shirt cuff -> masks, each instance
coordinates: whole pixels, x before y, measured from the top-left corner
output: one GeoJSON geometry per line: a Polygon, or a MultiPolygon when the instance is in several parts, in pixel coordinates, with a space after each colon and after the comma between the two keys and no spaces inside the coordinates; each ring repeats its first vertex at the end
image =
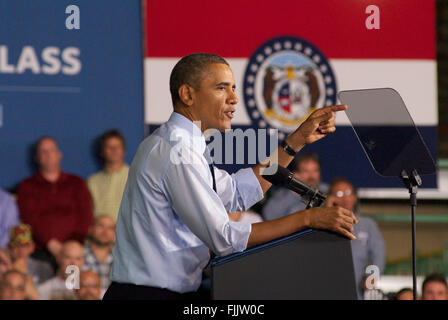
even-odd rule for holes
{"type": "Polygon", "coordinates": [[[244,208],[244,211],[248,209],[263,198],[263,192],[259,182],[252,168],[247,168],[240,170],[234,174],[234,178],[236,182],[236,186],[242,200],[244,208]]]}
{"type": "Polygon", "coordinates": [[[252,226],[250,223],[241,222],[229,221],[230,237],[230,242],[233,248],[233,252],[240,252],[244,251],[247,247],[248,240],[251,232],[252,226]]]}

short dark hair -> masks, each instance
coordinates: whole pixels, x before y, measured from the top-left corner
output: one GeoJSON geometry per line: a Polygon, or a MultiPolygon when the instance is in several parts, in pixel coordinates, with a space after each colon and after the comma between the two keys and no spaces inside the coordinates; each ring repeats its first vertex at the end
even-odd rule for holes
{"type": "Polygon", "coordinates": [[[433,273],[429,275],[428,275],[423,282],[422,287],[422,294],[424,293],[425,287],[428,283],[433,282],[437,282],[442,283],[448,290],[448,285],[446,279],[444,275],[440,273],[433,273]]]}
{"type": "Polygon", "coordinates": [[[170,90],[173,106],[175,106],[180,101],[179,92],[178,94],[179,89],[182,85],[187,84],[196,89],[199,89],[199,86],[204,69],[210,64],[216,63],[229,65],[225,59],[217,55],[208,53],[195,53],[183,57],[174,67],[170,76],[170,90]]]}
{"type": "Polygon", "coordinates": [[[410,287],[406,287],[401,289],[397,292],[396,292],[395,296],[395,300],[398,300],[399,296],[406,292],[410,292],[413,293],[413,289],[409,288],[410,287]]]}
{"type": "Polygon", "coordinates": [[[331,193],[331,192],[335,186],[336,185],[340,183],[345,183],[351,186],[352,189],[354,194],[357,195],[357,190],[353,183],[349,180],[347,178],[341,177],[336,177],[331,181],[328,192],[331,193]]]}
{"type": "Polygon", "coordinates": [[[116,138],[120,140],[121,140],[124,149],[126,148],[125,139],[123,135],[119,130],[115,129],[111,129],[102,134],[99,140],[99,150],[101,155],[104,150],[104,148],[107,140],[111,138],[116,138]]]}
{"type": "Polygon", "coordinates": [[[299,172],[300,165],[304,162],[308,161],[312,161],[316,163],[321,167],[320,160],[318,154],[317,154],[313,152],[302,152],[304,153],[300,153],[293,161],[293,163],[291,163],[291,169],[294,171],[299,172]]]}

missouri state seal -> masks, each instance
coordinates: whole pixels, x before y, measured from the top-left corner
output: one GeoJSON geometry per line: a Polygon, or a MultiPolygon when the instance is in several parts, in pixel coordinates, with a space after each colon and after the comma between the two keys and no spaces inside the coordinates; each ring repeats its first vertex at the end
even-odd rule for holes
{"type": "Polygon", "coordinates": [[[279,138],[294,130],[315,110],[324,106],[336,104],[336,85],[333,71],[325,56],[318,48],[309,42],[294,36],[280,36],[267,41],[254,52],[249,61],[244,74],[243,91],[244,102],[248,113],[253,122],[261,128],[271,127],[279,130],[279,138]]]}

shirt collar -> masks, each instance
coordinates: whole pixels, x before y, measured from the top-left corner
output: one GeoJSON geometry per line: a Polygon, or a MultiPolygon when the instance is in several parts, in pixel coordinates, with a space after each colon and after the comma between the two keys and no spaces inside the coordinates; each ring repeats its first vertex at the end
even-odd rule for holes
{"type": "MultiPolygon", "coordinates": [[[[86,256],[89,255],[94,256],[96,258],[91,247],[91,240],[87,240],[86,244],[84,246],[84,251],[86,256]]],[[[112,250],[109,250],[109,252],[105,261],[106,262],[108,261],[111,256],[112,258],[112,250]]]]}
{"type": "Polygon", "coordinates": [[[128,166],[125,162],[121,168],[117,170],[112,172],[107,169],[105,165],[103,169],[103,170],[106,174],[111,175],[120,175],[128,166]]]}
{"type": "Polygon", "coordinates": [[[183,133],[187,135],[180,136],[180,139],[188,139],[193,149],[197,150],[201,154],[203,154],[206,148],[205,138],[200,128],[189,119],[182,115],[174,111],[169,118],[168,122],[182,129],[183,133]]]}
{"type": "Polygon", "coordinates": [[[36,172],[35,176],[38,182],[44,182],[50,184],[57,184],[64,181],[66,179],[67,175],[65,172],[61,171],[60,170],[60,174],[58,178],[55,182],[51,182],[45,179],[42,174],[38,171],[39,172],[36,172]]]}

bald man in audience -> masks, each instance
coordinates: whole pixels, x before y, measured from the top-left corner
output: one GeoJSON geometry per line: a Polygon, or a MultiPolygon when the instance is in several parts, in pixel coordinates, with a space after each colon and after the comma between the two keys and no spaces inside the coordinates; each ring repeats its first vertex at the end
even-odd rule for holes
{"type": "Polygon", "coordinates": [[[62,242],[72,239],[83,242],[93,221],[92,202],[90,194],[85,183],[80,177],[66,173],[61,168],[62,154],[55,139],[45,135],[37,141],[35,159],[38,166],[38,172],[21,183],[18,189],[18,204],[22,222],[31,225],[36,246],[36,252],[32,255],[37,259],[49,261],[55,267],[54,257],[60,250],[62,242]]]}
{"type": "Polygon", "coordinates": [[[0,284],[0,296],[1,300],[25,300],[27,296],[26,289],[26,276],[22,273],[16,270],[10,270],[3,274],[0,284]]]}
{"type": "Polygon", "coordinates": [[[102,292],[100,276],[95,272],[91,270],[87,270],[80,273],[80,288],[76,292],[77,298],[80,300],[100,300],[102,297],[102,292]]]}
{"type": "Polygon", "coordinates": [[[74,280],[76,284],[76,275],[78,276],[84,264],[84,254],[83,247],[79,242],[72,240],[63,243],[60,253],[57,258],[59,268],[56,276],[45,282],[38,287],[41,300],[70,300],[77,299],[73,288],[69,288],[66,280],[68,276],[73,275],[75,276],[74,280]]]}

